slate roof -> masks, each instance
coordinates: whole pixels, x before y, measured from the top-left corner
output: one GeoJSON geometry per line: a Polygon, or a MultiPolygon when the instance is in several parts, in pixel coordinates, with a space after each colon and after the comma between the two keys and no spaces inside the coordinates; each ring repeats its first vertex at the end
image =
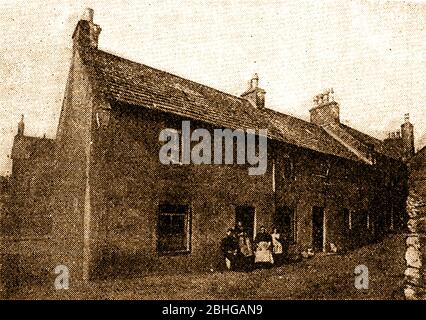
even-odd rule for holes
{"type": "Polygon", "coordinates": [[[403,150],[395,145],[387,144],[383,141],[376,138],[370,136],[344,124],[339,125],[347,132],[352,135],[352,136],[363,144],[368,146],[369,145],[374,146],[374,151],[379,153],[385,156],[395,159],[401,159],[403,156],[403,150]]]}
{"type": "Polygon", "coordinates": [[[11,159],[28,159],[38,157],[53,157],[55,144],[54,140],[46,138],[33,137],[27,136],[20,136],[16,135],[14,141],[11,153],[11,159]]]}
{"type": "MultiPolygon", "coordinates": [[[[154,68],[122,58],[98,49],[90,48],[81,49],[81,55],[84,63],[92,68],[97,86],[102,93],[109,99],[170,113],[205,122],[221,127],[235,129],[267,129],[269,138],[319,152],[357,161],[364,161],[358,155],[343,145],[318,125],[269,109],[256,109],[246,99],[228,94],[212,88],[154,68]]],[[[383,142],[348,127],[342,125],[347,132],[361,143],[370,143],[374,145],[377,152],[382,152],[386,155],[390,154],[383,146],[383,142]]]]}
{"type": "Polygon", "coordinates": [[[288,115],[266,108],[260,111],[268,124],[268,131],[271,127],[279,130],[279,135],[276,139],[295,145],[301,146],[313,150],[328,154],[335,155],[349,159],[359,161],[359,159],[351,152],[328,134],[324,129],[319,126],[295,117],[288,115]]]}

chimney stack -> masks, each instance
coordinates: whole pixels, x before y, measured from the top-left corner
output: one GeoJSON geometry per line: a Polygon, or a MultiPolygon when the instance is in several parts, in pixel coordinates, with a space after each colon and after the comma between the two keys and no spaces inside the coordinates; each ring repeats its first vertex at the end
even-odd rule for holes
{"type": "Polygon", "coordinates": [[[98,48],[98,41],[101,30],[99,25],[94,24],[93,20],[94,14],[94,10],[90,8],[86,8],[80,20],[77,25],[73,35],[74,44],[81,47],[90,48],[98,48]]]}
{"type": "Polygon", "coordinates": [[[265,97],[266,91],[258,87],[259,82],[259,78],[257,73],[256,72],[250,81],[250,86],[248,90],[241,95],[241,97],[246,99],[251,102],[251,103],[255,108],[262,109],[265,107],[265,97]]]}
{"type": "Polygon", "coordinates": [[[409,118],[409,113],[408,113],[404,115],[404,122],[401,126],[401,135],[403,146],[404,159],[409,159],[413,156],[415,152],[414,143],[414,128],[412,124],[410,123],[409,118]]]}
{"type": "Polygon", "coordinates": [[[314,97],[313,101],[315,106],[310,110],[310,122],[322,126],[327,125],[333,123],[340,123],[340,112],[338,103],[334,99],[334,89],[330,88],[325,90],[324,92],[314,97]]]}

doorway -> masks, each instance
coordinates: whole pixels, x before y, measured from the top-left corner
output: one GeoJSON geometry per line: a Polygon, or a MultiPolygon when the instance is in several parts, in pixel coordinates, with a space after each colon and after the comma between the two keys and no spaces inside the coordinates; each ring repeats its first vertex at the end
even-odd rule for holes
{"type": "Polygon", "coordinates": [[[287,206],[281,206],[276,208],[274,219],[274,225],[278,230],[279,233],[283,234],[285,238],[290,244],[294,244],[296,241],[295,224],[295,220],[294,209],[287,206]]]}
{"type": "Polygon", "coordinates": [[[254,230],[254,224],[255,208],[252,206],[237,206],[236,209],[235,224],[237,224],[240,220],[242,223],[242,225],[245,231],[246,231],[250,238],[253,238],[254,230]]]}
{"type": "Polygon", "coordinates": [[[323,251],[324,229],[324,208],[315,206],[313,208],[313,217],[312,224],[313,222],[312,238],[312,242],[313,248],[315,252],[319,252],[323,251]]]}

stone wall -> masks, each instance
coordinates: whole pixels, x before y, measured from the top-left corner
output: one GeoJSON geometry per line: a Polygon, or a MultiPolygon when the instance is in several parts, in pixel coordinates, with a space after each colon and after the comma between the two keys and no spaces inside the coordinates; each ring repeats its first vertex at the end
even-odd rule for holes
{"type": "Polygon", "coordinates": [[[408,233],[406,241],[406,249],[405,258],[407,267],[404,273],[405,275],[405,295],[407,299],[426,299],[426,288],[424,278],[425,241],[426,237],[426,205],[422,197],[417,194],[414,190],[411,189],[407,201],[407,211],[410,218],[407,225],[409,233],[408,233]]]}
{"type": "Polygon", "coordinates": [[[404,291],[407,299],[426,299],[425,267],[426,249],[426,186],[425,182],[426,174],[426,149],[424,148],[417,153],[410,161],[409,193],[407,201],[407,211],[409,218],[407,225],[408,231],[406,242],[406,249],[405,258],[407,266],[405,273],[405,284],[404,291]]]}

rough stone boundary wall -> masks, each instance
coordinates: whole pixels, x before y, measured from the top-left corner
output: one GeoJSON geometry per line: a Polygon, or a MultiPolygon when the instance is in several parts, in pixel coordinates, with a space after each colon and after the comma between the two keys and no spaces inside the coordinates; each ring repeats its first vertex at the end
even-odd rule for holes
{"type": "Polygon", "coordinates": [[[409,216],[408,225],[409,234],[407,234],[405,260],[406,260],[405,281],[404,292],[406,299],[413,300],[426,299],[425,272],[425,267],[424,263],[426,259],[425,250],[426,252],[426,205],[421,196],[411,189],[407,199],[407,212],[409,216]]]}

